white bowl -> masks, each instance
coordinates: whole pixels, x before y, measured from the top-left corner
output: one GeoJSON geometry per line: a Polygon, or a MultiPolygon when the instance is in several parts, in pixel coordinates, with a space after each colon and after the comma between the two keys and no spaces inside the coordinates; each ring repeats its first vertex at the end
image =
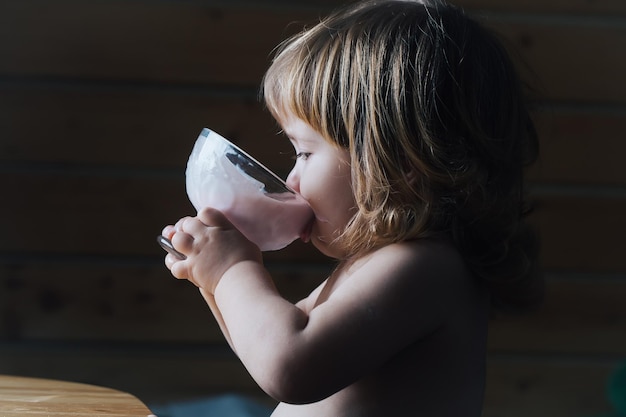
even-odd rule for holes
{"type": "Polygon", "coordinates": [[[306,201],[279,177],[241,149],[214,131],[204,128],[198,138],[187,163],[186,176],[186,189],[190,200],[197,212],[206,207],[212,207],[221,211],[243,234],[263,251],[270,251],[284,248],[302,235],[313,217],[313,213],[306,201]]]}

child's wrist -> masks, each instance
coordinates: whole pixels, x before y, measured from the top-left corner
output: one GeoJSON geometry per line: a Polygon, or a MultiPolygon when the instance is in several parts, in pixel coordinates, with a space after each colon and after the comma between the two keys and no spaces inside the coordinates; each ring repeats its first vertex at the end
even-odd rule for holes
{"type": "Polygon", "coordinates": [[[219,280],[215,284],[211,294],[214,294],[221,288],[233,285],[240,285],[246,281],[257,281],[264,276],[268,276],[267,272],[261,260],[251,259],[246,259],[234,263],[225,270],[219,280]]]}

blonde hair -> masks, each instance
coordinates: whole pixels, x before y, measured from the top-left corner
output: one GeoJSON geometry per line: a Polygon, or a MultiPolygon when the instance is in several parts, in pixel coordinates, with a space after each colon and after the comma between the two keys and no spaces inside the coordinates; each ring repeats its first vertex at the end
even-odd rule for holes
{"type": "MultiPolygon", "coordinates": [[[[263,95],[268,108],[278,121],[290,113],[307,122],[330,142],[349,150],[357,212],[337,241],[354,257],[390,243],[428,237],[447,237],[455,244],[472,270],[508,295],[505,304],[512,305],[523,295],[510,290],[512,285],[535,287],[529,280],[537,277],[537,253],[533,235],[523,221],[526,210],[523,189],[523,167],[537,156],[537,139],[522,93],[521,82],[509,57],[495,37],[465,15],[462,10],[440,1],[391,1],[363,1],[337,12],[282,44],[264,78],[263,95]]],[[[516,302],[519,306],[533,303],[529,296],[516,302]]]]}

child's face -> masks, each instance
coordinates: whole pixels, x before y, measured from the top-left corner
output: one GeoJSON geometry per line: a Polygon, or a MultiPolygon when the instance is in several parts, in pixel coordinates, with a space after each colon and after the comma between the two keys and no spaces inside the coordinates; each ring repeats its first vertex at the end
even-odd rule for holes
{"type": "Polygon", "coordinates": [[[336,246],[331,243],[341,233],[355,212],[355,201],[351,185],[351,181],[349,151],[332,144],[323,138],[321,134],[304,121],[292,115],[283,120],[282,127],[294,147],[296,155],[296,162],[287,179],[287,184],[302,195],[308,202],[314,211],[315,219],[310,230],[310,240],[318,250],[328,256],[340,259],[346,255],[336,246]]]}

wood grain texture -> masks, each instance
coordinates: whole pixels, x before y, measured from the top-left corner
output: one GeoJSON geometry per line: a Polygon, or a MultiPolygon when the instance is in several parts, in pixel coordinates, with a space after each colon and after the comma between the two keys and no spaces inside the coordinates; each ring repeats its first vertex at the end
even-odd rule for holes
{"type": "MultiPolygon", "coordinates": [[[[33,259],[11,265],[0,266],[0,307],[0,339],[12,341],[61,341],[108,342],[197,343],[224,344],[225,340],[207,306],[194,285],[174,279],[162,263],[157,261],[132,263],[92,260],[87,262],[75,257],[64,262],[38,262],[33,259]]],[[[293,302],[303,298],[328,275],[331,268],[328,264],[286,267],[281,263],[267,265],[282,295],[293,302]]]]}
{"type": "MultiPolygon", "coordinates": [[[[37,10],[31,2],[13,2],[0,8],[0,39],[12,40],[0,43],[0,54],[5,57],[0,64],[0,73],[28,76],[124,81],[130,84],[152,82],[215,85],[220,84],[257,87],[275,46],[289,35],[309,23],[318,20],[320,13],[300,8],[267,9],[262,7],[239,8],[217,7],[194,2],[161,2],[148,6],[142,2],[110,2],[71,3],[71,13],[58,6],[50,8],[46,1],[39,0],[37,10]]],[[[481,20],[504,37],[510,46],[533,71],[532,82],[546,98],[554,100],[579,100],[620,102],[626,93],[624,83],[618,82],[626,71],[626,58],[618,53],[626,44],[626,32],[622,23],[611,16],[592,20],[493,14],[481,20]]]]}
{"type": "Polygon", "coordinates": [[[626,200],[621,194],[616,196],[579,196],[574,189],[571,194],[555,195],[542,195],[535,198],[536,211],[531,217],[541,237],[542,259],[544,267],[555,270],[613,272],[626,272],[626,244],[623,237],[626,232],[626,200]]]}
{"type": "Polygon", "coordinates": [[[616,366],[614,362],[606,361],[592,361],[560,360],[556,358],[545,357],[541,358],[491,358],[487,374],[487,390],[482,417],[585,417],[609,414],[613,411],[606,394],[606,386],[608,378],[616,366]]]}
{"type": "Polygon", "coordinates": [[[626,109],[619,107],[570,106],[561,107],[557,106],[534,112],[534,117],[540,140],[540,158],[529,171],[529,179],[536,183],[575,184],[589,185],[598,184],[610,185],[623,187],[626,183],[626,171],[622,157],[626,152],[626,109]]]}
{"type": "Polygon", "coordinates": [[[144,404],[131,394],[108,388],[74,382],[0,375],[0,414],[4,417],[34,417],[44,415],[48,417],[65,416],[85,417],[90,416],[113,417],[147,417],[152,414],[144,404]]]}
{"type": "Polygon", "coordinates": [[[109,387],[131,393],[147,404],[194,398],[204,398],[222,393],[237,392],[261,397],[265,396],[233,353],[224,345],[147,344],[83,343],[41,343],[37,344],[0,344],[0,369],[7,374],[62,379],[109,387]]]}
{"type": "Polygon", "coordinates": [[[174,89],[134,90],[101,89],[87,85],[76,90],[60,88],[31,88],[23,86],[0,86],[0,127],[4,133],[0,148],[0,161],[10,170],[12,164],[35,169],[38,164],[65,167],[90,167],[106,169],[125,168],[127,175],[140,174],[144,171],[153,172],[157,170],[182,177],[189,154],[202,128],[209,127],[245,149],[252,155],[283,175],[293,162],[293,150],[287,139],[280,135],[277,125],[256,98],[254,89],[242,95],[233,90],[228,94],[212,89],[198,92],[174,89]]]}
{"type": "Polygon", "coordinates": [[[626,15],[626,4],[620,0],[599,0],[595,1],[583,0],[552,0],[548,1],[542,0],[459,0],[454,2],[457,5],[471,9],[476,9],[480,10],[485,9],[519,14],[520,13],[562,14],[571,15],[586,15],[590,14],[604,16],[622,16],[626,15]]]}
{"type": "MultiPolygon", "coordinates": [[[[23,375],[44,375],[50,379],[62,374],[66,378],[91,384],[104,385],[132,393],[148,405],[162,403],[164,399],[179,400],[208,397],[235,391],[268,403],[273,403],[258,387],[233,354],[210,346],[156,346],[150,350],[143,345],[126,347],[113,345],[69,345],[63,348],[57,345],[28,348],[17,345],[13,347],[0,345],[0,366],[23,375]]],[[[574,358],[564,360],[547,356],[494,356],[488,358],[487,375],[488,380],[483,417],[503,416],[524,417],[530,415],[542,417],[580,417],[609,412],[611,407],[606,396],[606,382],[619,362],[613,360],[574,358]]]]}
{"type": "MultiPolygon", "coordinates": [[[[4,289],[0,294],[0,337],[4,340],[24,342],[29,340],[55,342],[70,341],[132,343],[187,343],[224,344],[224,338],[195,287],[187,282],[174,280],[162,265],[155,263],[141,265],[125,264],[81,264],[77,260],[67,263],[27,263],[0,268],[0,284],[4,289]]],[[[535,313],[519,316],[498,315],[490,323],[489,351],[497,354],[544,353],[555,355],[619,355],[626,351],[626,276],[587,275],[582,277],[565,275],[561,276],[548,275],[545,303],[535,313]]],[[[326,264],[285,266],[281,262],[267,265],[281,293],[288,299],[296,301],[302,298],[327,276],[332,266],[326,264]]]]}
{"type": "Polygon", "coordinates": [[[626,352],[626,276],[610,276],[596,275],[574,276],[564,273],[561,277],[548,274],[544,304],[535,312],[521,316],[498,316],[490,322],[489,348],[492,353],[507,354],[525,352],[536,354],[550,354],[555,358],[559,356],[588,355],[623,356],[626,352]]]}
{"type": "MultiPolygon", "coordinates": [[[[232,91],[229,95],[214,89],[198,91],[159,88],[152,90],[103,88],[87,85],[76,90],[61,88],[30,88],[24,85],[14,86],[0,86],[0,127],[4,133],[0,145],[0,162],[9,170],[16,165],[24,169],[35,168],[40,164],[71,168],[88,166],[105,170],[126,169],[129,176],[158,171],[170,175],[183,175],[186,161],[197,135],[203,127],[209,127],[236,143],[284,177],[293,163],[291,146],[268,113],[254,95],[253,89],[243,95],[232,91]]],[[[626,171],[621,157],[625,152],[626,110],[612,107],[576,106],[548,106],[535,110],[534,115],[540,139],[541,157],[529,172],[532,182],[626,185],[626,171]]]]}

